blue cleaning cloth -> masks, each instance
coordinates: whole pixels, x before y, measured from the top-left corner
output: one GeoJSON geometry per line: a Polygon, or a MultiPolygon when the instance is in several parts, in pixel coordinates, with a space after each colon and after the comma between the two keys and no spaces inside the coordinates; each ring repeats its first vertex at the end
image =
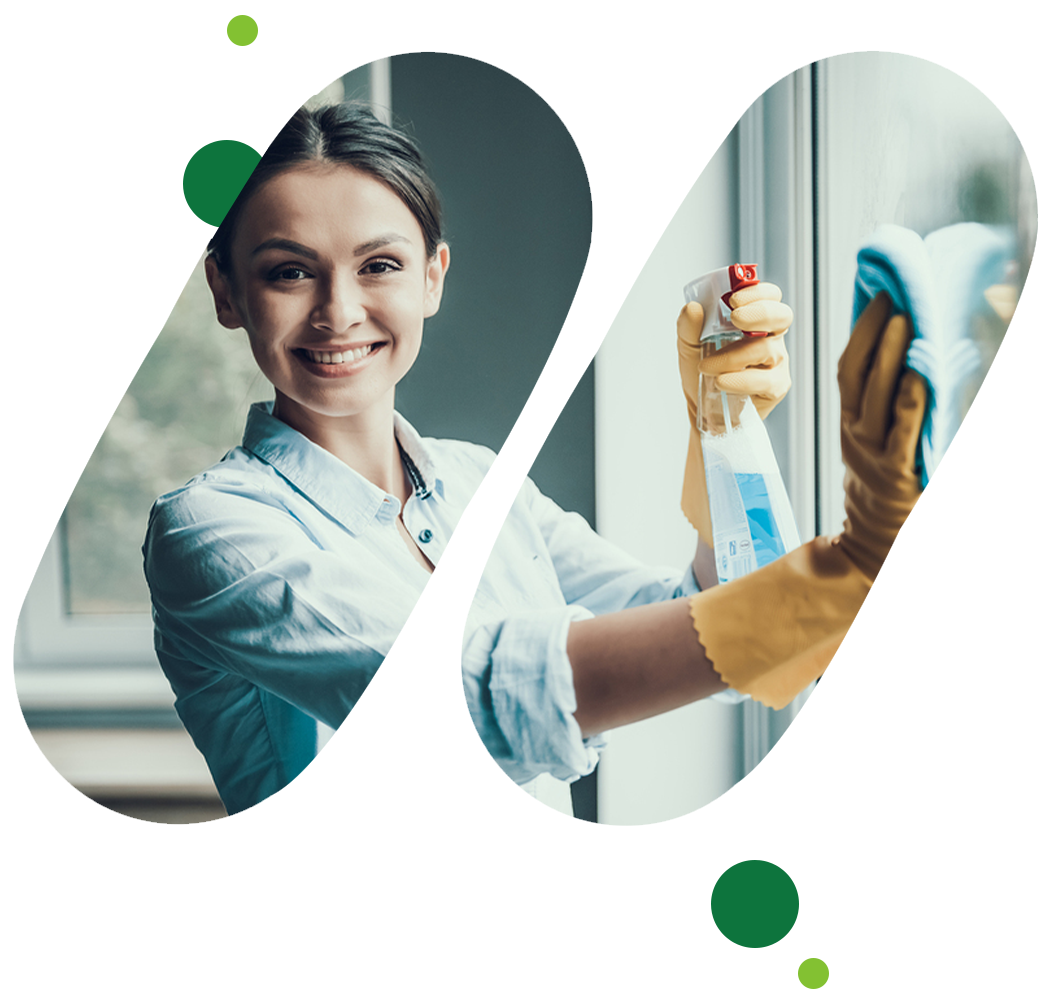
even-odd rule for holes
{"type": "Polygon", "coordinates": [[[942,457],[959,426],[957,393],[980,367],[979,351],[969,336],[972,316],[987,307],[983,292],[1002,280],[1012,255],[1012,241],[1003,231],[976,223],[962,223],[936,231],[923,240],[914,232],[898,225],[880,225],[859,251],[852,320],[853,326],[869,302],[881,291],[889,293],[896,311],[910,314],[915,336],[908,353],[907,366],[924,377],[929,391],[918,461],[923,488],[942,457]]]}

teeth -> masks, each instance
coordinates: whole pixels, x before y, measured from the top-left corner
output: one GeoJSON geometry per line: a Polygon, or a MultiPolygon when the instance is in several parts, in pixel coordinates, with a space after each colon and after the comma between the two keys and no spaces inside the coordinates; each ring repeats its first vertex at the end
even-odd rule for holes
{"type": "Polygon", "coordinates": [[[339,364],[359,360],[372,352],[372,344],[354,350],[343,352],[321,352],[305,349],[305,352],[312,362],[325,364],[339,364]]]}

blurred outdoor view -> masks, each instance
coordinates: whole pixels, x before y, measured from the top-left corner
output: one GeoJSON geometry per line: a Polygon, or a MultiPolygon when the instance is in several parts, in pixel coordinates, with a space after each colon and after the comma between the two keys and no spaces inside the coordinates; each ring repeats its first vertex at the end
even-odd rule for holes
{"type": "Polygon", "coordinates": [[[50,258],[51,368],[64,513],[67,611],[72,614],[149,612],[149,598],[142,570],[142,541],[152,500],[209,466],[238,443],[249,403],[271,396],[271,388],[258,373],[243,333],[219,326],[204,276],[205,228],[191,213],[181,193],[181,174],[194,150],[216,139],[232,139],[264,104],[285,98],[312,104],[343,100],[338,51],[265,51],[247,49],[185,52],[44,52],[43,67],[47,219],[50,258]]]}

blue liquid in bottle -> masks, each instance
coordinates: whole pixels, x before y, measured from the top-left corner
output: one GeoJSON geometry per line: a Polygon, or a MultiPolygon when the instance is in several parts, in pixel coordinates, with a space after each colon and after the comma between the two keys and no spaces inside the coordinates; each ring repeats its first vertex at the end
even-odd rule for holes
{"type": "Polygon", "coordinates": [[[737,473],[735,477],[742,499],[754,548],[755,557],[759,568],[785,554],[786,549],[772,510],[772,505],[765,476],[757,473],[737,473]]]}

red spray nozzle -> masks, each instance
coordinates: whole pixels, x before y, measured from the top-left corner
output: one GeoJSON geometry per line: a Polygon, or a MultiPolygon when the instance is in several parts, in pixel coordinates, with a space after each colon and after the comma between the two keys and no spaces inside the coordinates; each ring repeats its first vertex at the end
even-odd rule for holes
{"type": "MultiPolygon", "coordinates": [[[[738,290],[759,284],[756,265],[750,264],[745,265],[738,263],[727,268],[731,287],[729,291],[722,295],[722,300],[727,308],[731,309],[729,302],[732,295],[738,290]]],[[[768,332],[750,331],[744,331],[744,336],[757,337],[767,336],[768,332]]]]}
{"type": "Polygon", "coordinates": [[[756,265],[737,264],[728,267],[728,272],[731,289],[722,296],[725,305],[729,307],[729,300],[734,293],[741,289],[759,284],[756,265]]]}

